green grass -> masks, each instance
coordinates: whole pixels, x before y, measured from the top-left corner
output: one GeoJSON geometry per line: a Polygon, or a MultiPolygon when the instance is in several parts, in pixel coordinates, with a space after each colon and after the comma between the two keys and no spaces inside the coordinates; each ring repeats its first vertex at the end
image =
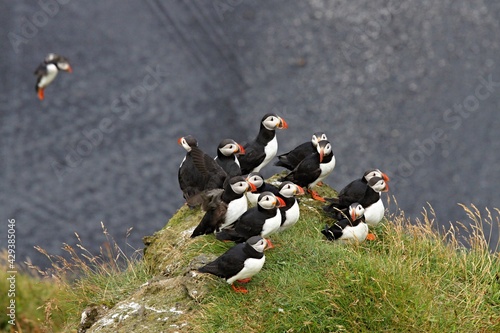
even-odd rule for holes
{"type": "MultiPolygon", "coordinates": [[[[210,295],[201,301],[200,315],[193,317],[190,324],[195,332],[235,332],[241,330],[252,332],[433,332],[500,332],[500,264],[498,254],[488,253],[485,241],[475,240],[476,246],[467,251],[459,247],[453,234],[439,235],[433,228],[432,221],[427,217],[413,226],[402,216],[394,216],[377,230],[377,241],[344,245],[326,241],[319,232],[325,221],[325,217],[310,213],[290,231],[271,237],[279,246],[266,252],[266,263],[263,269],[247,286],[250,294],[244,295],[234,293],[225,282],[219,279],[213,279],[213,289],[210,295]]],[[[204,242],[210,243],[215,242],[208,237],[204,242]]],[[[217,249],[221,254],[224,249],[217,249]]]]}

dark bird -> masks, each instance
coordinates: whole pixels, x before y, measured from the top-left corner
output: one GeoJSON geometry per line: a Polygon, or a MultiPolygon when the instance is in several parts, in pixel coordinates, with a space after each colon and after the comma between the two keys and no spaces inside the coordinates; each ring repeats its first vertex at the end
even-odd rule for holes
{"type": "Polygon", "coordinates": [[[233,140],[231,139],[225,139],[220,142],[217,151],[217,155],[215,158],[215,160],[222,168],[227,174],[229,178],[230,177],[241,175],[241,170],[238,155],[243,155],[245,152],[244,148],[233,140]]]}
{"type": "Polygon", "coordinates": [[[287,153],[283,154],[277,156],[278,160],[274,165],[283,167],[289,170],[293,170],[304,158],[316,152],[316,148],[319,141],[323,140],[327,140],[326,134],[322,132],[317,132],[313,134],[311,141],[303,143],[287,153]]]}
{"type": "Polygon", "coordinates": [[[224,184],[224,188],[203,192],[203,203],[202,207],[206,212],[202,219],[191,235],[191,238],[206,234],[209,234],[231,225],[248,209],[248,203],[244,194],[249,188],[254,189],[253,186],[248,184],[243,176],[236,176],[231,178],[227,178],[224,184]]]}
{"type": "MultiPolygon", "coordinates": [[[[243,242],[250,238],[250,237],[257,236],[264,238],[278,230],[281,224],[281,214],[279,208],[285,206],[284,200],[269,192],[261,193],[256,207],[252,207],[246,212],[235,222],[233,227],[222,230],[216,234],[216,239],[227,241],[243,242]]],[[[269,249],[273,247],[272,243],[268,240],[269,249]]]]}
{"type": "Polygon", "coordinates": [[[54,80],[60,70],[65,71],[72,73],[72,69],[67,58],[53,53],[49,53],[46,57],[42,63],[37,67],[34,73],[37,76],[36,89],[39,100],[44,100],[44,89],[54,80]]]}
{"type": "Polygon", "coordinates": [[[257,204],[258,198],[262,192],[268,191],[276,195],[280,194],[279,193],[279,188],[265,181],[263,177],[260,172],[253,172],[246,176],[247,181],[255,186],[256,190],[251,192],[249,190],[246,194],[248,200],[251,205],[254,206],[257,204]]]}
{"type": "Polygon", "coordinates": [[[266,114],[261,121],[259,132],[255,140],[243,146],[245,150],[245,155],[240,156],[239,160],[242,174],[248,174],[255,171],[259,171],[275,157],[278,149],[278,144],[275,131],[277,129],[286,129],[288,126],[284,119],[274,114],[266,114]]]}
{"type": "Polygon", "coordinates": [[[225,171],[215,162],[213,158],[203,152],[198,146],[197,140],[193,136],[189,135],[178,139],[178,143],[187,151],[186,155],[180,165],[178,172],[178,181],[184,197],[187,203],[190,207],[194,207],[202,203],[201,192],[208,190],[222,188],[227,175],[225,171]]]}
{"type": "MultiPolygon", "coordinates": [[[[379,177],[372,177],[368,182],[364,195],[357,202],[363,206],[365,210],[364,215],[365,220],[368,225],[373,226],[379,223],[383,218],[385,209],[383,202],[381,199],[381,192],[388,192],[389,187],[384,179],[379,177]]],[[[342,219],[342,212],[346,213],[344,206],[340,206],[336,203],[332,203],[322,208],[335,219],[342,219]]],[[[346,203],[345,199],[342,203],[346,203]]],[[[348,205],[354,204],[353,202],[348,205]]]]}
{"type": "Polygon", "coordinates": [[[326,200],[335,204],[335,207],[342,209],[346,208],[350,205],[355,202],[359,202],[363,197],[368,187],[368,183],[371,178],[378,177],[383,179],[387,182],[389,181],[389,177],[384,173],[378,169],[370,169],[365,172],[361,178],[354,180],[344,187],[338,194],[338,198],[327,198],[326,200]]]}
{"type": "Polygon", "coordinates": [[[317,143],[316,152],[308,156],[298,164],[296,168],[294,169],[287,175],[280,180],[285,181],[290,181],[302,187],[306,188],[314,200],[325,201],[318,193],[313,190],[313,188],[316,184],[324,179],[333,171],[336,162],[330,142],[327,140],[322,140],[317,143]]]}
{"type": "Polygon", "coordinates": [[[364,216],[365,210],[361,204],[357,203],[354,203],[349,206],[347,215],[345,215],[331,226],[326,225],[325,227],[321,232],[325,235],[328,240],[353,241],[362,242],[368,237],[368,227],[365,221],[364,216]]]}
{"type": "Polygon", "coordinates": [[[265,262],[265,258],[264,251],[267,245],[266,240],[259,236],[255,236],[250,238],[244,243],[237,244],[213,261],[198,269],[199,272],[212,274],[218,277],[223,278],[229,283],[234,291],[244,293],[248,293],[247,289],[241,286],[238,287],[234,285],[235,282],[246,283],[261,270],[265,262]]]}
{"type": "Polygon", "coordinates": [[[281,184],[279,188],[279,192],[278,196],[282,198],[285,204],[285,206],[279,208],[280,210],[282,219],[281,224],[278,230],[280,232],[288,229],[294,225],[298,221],[300,216],[300,212],[299,203],[295,196],[302,195],[305,193],[302,187],[291,182],[286,181],[281,184]]]}

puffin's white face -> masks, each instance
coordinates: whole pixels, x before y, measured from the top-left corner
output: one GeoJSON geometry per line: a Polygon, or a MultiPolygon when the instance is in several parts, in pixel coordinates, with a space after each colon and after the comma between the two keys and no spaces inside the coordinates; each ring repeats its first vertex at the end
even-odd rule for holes
{"type": "Polygon", "coordinates": [[[323,148],[318,145],[317,148],[318,153],[322,154],[321,153],[321,149],[323,152],[323,156],[327,156],[332,152],[332,148],[331,143],[328,142],[323,148]]]}
{"type": "Polygon", "coordinates": [[[191,147],[188,143],[185,137],[181,137],[178,141],[179,144],[188,152],[190,152],[192,148],[191,147]]]}
{"type": "Polygon", "coordinates": [[[246,192],[247,191],[249,186],[247,182],[245,181],[239,181],[231,185],[231,187],[234,192],[238,194],[242,194],[246,192]]]}
{"type": "Polygon", "coordinates": [[[379,192],[386,192],[390,189],[389,188],[386,182],[382,179],[381,179],[375,183],[375,184],[371,186],[374,191],[379,192]]]}
{"type": "Polygon", "coordinates": [[[384,178],[382,176],[382,172],[378,169],[374,169],[372,170],[367,172],[364,176],[364,177],[367,182],[374,177],[384,178]]]}
{"type": "Polygon", "coordinates": [[[360,204],[353,204],[349,206],[349,214],[352,220],[353,221],[354,221],[360,218],[364,215],[365,210],[363,206],[360,204]]]}
{"type": "Polygon", "coordinates": [[[64,62],[59,62],[57,63],[57,67],[61,70],[70,72],[71,71],[71,67],[68,62],[62,61],[64,62]]]}
{"type": "Polygon", "coordinates": [[[240,151],[240,146],[235,142],[231,143],[229,143],[220,148],[219,149],[223,155],[227,156],[231,156],[233,154],[239,153],[240,151]]]}
{"type": "Polygon", "coordinates": [[[304,194],[304,190],[299,186],[295,184],[290,182],[285,185],[280,189],[279,193],[283,196],[287,198],[289,198],[295,195],[299,195],[304,194]]]}
{"type": "Polygon", "coordinates": [[[260,252],[264,252],[264,251],[267,246],[268,245],[266,240],[262,238],[254,244],[250,245],[257,251],[260,252]]]}
{"type": "Polygon", "coordinates": [[[263,185],[264,181],[264,180],[260,175],[256,174],[252,174],[247,177],[247,181],[253,184],[256,188],[260,188],[263,185]]]}
{"type": "Polygon", "coordinates": [[[265,209],[271,209],[275,207],[276,207],[278,201],[276,197],[271,193],[269,192],[268,194],[262,195],[259,198],[258,205],[265,209]]]}
{"type": "Polygon", "coordinates": [[[277,128],[287,128],[287,124],[286,123],[281,117],[274,115],[269,115],[269,116],[265,118],[262,122],[263,126],[267,129],[270,130],[274,130],[277,128]]]}
{"type": "Polygon", "coordinates": [[[312,142],[313,146],[315,146],[316,147],[319,141],[323,140],[327,140],[327,137],[325,133],[318,133],[320,132],[313,134],[311,142],[312,142]]]}

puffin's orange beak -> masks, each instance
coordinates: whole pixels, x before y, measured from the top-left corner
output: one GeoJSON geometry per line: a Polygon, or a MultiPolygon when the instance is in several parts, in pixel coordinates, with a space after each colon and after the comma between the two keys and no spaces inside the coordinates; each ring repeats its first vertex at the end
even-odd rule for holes
{"type": "Polygon", "coordinates": [[[181,142],[183,138],[184,137],[180,137],[177,141],[178,144],[181,145],[182,145],[181,142]]]}
{"type": "Polygon", "coordinates": [[[324,151],[321,147],[320,152],[320,164],[323,160],[324,156],[324,151]]]}
{"type": "Polygon", "coordinates": [[[297,186],[297,191],[296,195],[304,195],[305,193],[304,189],[300,186],[299,185],[295,185],[297,186]]]}
{"type": "Polygon", "coordinates": [[[286,129],[288,128],[288,124],[287,123],[284,119],[280,117],[280,121],[279,128],[282,129],[286,129]]]}
{"type": "Polygon", "coordinates": [[[245,154],[245,150],[244,150],[243,146],[242,146],[238,144],[239,150],[239,154],[241,155],[245,154]]]}
{"type": "Polygon", "coordinates": [[[276,198],[278,202],[276,206],[279,207],[285,207],[286,205],[286,204],[282,198],[280,197],[276,197],[276,198]]]}
{"type": "Polygon", "coordinates": [[[351,213],[351,220],[354,221],[355,221],[357,217],[356,216],[356,212],[354,209],[351,213]]]}
{"type": "Polygon", "coordinates": [[[250,182],[246,182],[248,183],[250,192],[254,192],[258,190],[257,189],[256,186],[252,183],[250,182]]]}
{"type": "Polygon", "coordinates": [[[382,177],[386,183],[387,182],[390,181],[390,178],[384,173],[382,173],[382,177]]]}
{"type": "Polygon", "coordinates": [[[68,65],[68,67],[67,72],[72,73],[73,72],[72,67],[68,65]]]}

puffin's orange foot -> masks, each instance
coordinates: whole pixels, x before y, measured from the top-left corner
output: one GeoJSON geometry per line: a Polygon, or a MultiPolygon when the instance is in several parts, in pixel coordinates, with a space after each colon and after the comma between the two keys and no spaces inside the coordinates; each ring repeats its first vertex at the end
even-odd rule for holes
{"type": "Polygon", "coordinates": [[[321,181],[316,184],[316,185],[320,187],[321,187],[325,184],[321,181]]]}
{"type": "Polygon", "coordinates": [[[308,191],[311,195],[311,197],[315,200],[322,201],[320,202],[325,202],[327,201],[316,192],[316,191],[309,189],[308,191]]]}
{"type": "Polygon", "coordinates": [[[44,88],[38,88],[38,98],[41,100],[45,99],[44,98],[44,88]]]}
{"type": "Polygon", "coordinates": [[[234,284],[231,284],[232,289],[236,292],[239,293],[244,293],[244,294],[248,293],[248,290],[246,288],[242,287],[235,286],[234,284]]]}
{"type": "Polygon", "coordinates": [[[373,233],[369,233],[366,238],[366,240],[373,241],[377,238],[376,237],[373,233]]]}
{"type": "Polygon", "coordinates": [[[247,283],[252,280],[250,279],[252,278],[244,278],[246,279],[237,280],[237,282],[242,283],[247,283]]]}

